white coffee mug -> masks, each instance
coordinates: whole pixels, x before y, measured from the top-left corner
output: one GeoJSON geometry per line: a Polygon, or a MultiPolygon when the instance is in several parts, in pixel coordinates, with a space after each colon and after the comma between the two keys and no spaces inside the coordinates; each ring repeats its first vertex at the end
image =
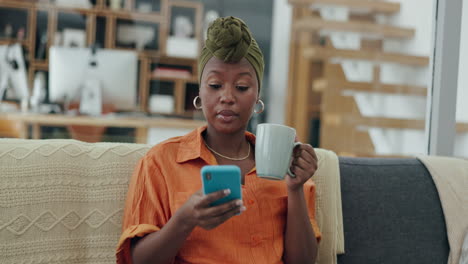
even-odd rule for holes
{"type": "Polygon", "coordinates": [[[287,172],[292,177],[296,177],[289,169],[291,162],[293,149],[302,144],[299,142],[295,142],[296,133],[295,129],[287,126],[275,124],[264,123],[258,125],[257,129],[255,149],[255,158],[257,175],[262,178],[276,180],[283,180],[287,172]]]}

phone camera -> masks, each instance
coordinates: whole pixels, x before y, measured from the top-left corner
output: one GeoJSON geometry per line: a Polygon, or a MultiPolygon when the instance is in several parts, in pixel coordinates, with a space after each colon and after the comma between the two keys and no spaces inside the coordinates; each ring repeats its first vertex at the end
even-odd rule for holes
{"type": "Polygon", "coordinates": [[[211,173],[206,173],[205,177],[207,181],[208,180],[211,180],[212,176],[211,178],[211,173]]]}

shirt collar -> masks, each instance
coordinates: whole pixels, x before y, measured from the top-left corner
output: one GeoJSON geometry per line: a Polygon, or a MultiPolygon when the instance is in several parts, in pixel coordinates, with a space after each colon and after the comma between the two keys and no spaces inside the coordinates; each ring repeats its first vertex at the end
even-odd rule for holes
{"type": "MultiPolygon", "coordinates": [[[[202,134],[208,127],[205,125],[194,130],[186,135],[182,137],[179,147],[176,162],[181,163],[199,158],[203,159],[207,164],[217,164],[216,158],[214,156],[206,147],[204,141],[202,134]]],[[[251,133],[246,131],[245,134],[247,140],[255,147],[255,136],[251,133]]]]}

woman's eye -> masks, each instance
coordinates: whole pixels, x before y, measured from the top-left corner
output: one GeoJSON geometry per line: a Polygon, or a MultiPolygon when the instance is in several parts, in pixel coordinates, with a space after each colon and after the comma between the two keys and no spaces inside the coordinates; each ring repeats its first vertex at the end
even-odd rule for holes
{"type": "Polygon", "coordinates": [[[221,85],[217,84],[209,84],[209,88],[210,87],[214,89],[218,89],[221,88],[221,85]]]}
{"type": "Polygon", "coordinates": [[[237,88],[238,89],[241,91],[245,91],[250,88],[248,86],[244,86],[238,85],[237,88]]]}

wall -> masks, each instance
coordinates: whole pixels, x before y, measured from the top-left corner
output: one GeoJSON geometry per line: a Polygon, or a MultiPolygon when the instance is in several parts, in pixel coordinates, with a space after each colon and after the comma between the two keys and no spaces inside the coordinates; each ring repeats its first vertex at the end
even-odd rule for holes
{"type": "Polygon", "coordinates": [[[468,123],[468,73],[468,11],[468,2],[464,2],[462,14],[462,27],[461,31],[460,54],[458,83],[457,104],[457,117],[456,115],[457,122],[463,122],[468,123]]]}
{"type": "Polygon", "coordinates": [[[291,7],[286,0],[274,0],[273,13],[272,33],[271,64],[265,66],[270,68],[270,74],[268,90],[268,96],[266,102],[267,122],[272,123],[284,124],[285,120],[285,115],[287,91],[289,60],[289,48],[291,20],[292,11],[291,7]]]}
{"type": "MultiPolygon", "coordinates": [[[[465,2],[463,6],[462,15],[462,26],[461,31],[460,50],[459,71],[458,82],[457,103],[457,107],[456,118],[457,122],[461,122],[468,123],[468,73],[468,6],[468,2],[465,2]]],[[[468,157],[468,133],[467,133],[457,135],[455,143],[455,151],[454,155],[459,156],[468,157]]]]}

